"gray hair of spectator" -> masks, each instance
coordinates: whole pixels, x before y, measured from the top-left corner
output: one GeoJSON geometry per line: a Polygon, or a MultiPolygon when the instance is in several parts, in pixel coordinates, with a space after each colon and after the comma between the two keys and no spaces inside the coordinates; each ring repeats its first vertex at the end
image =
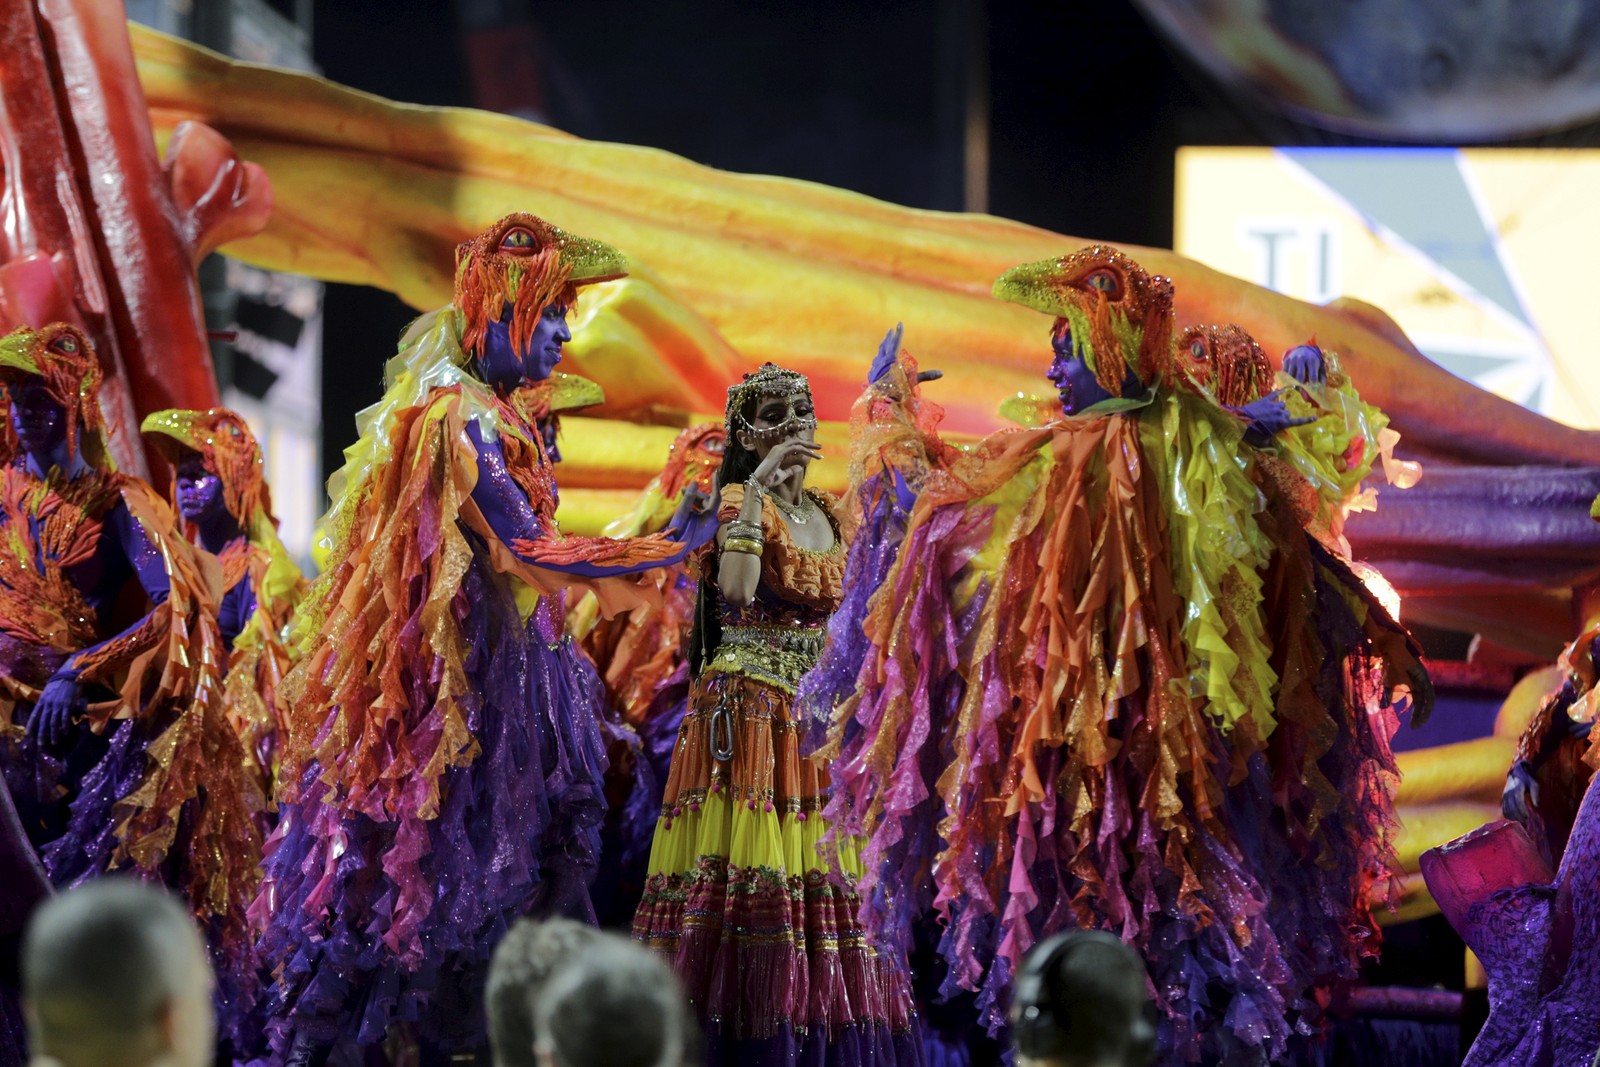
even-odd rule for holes
{"type": "Polygon", "coordinates": [[[607,938],[568,962],[553,975],[534,1004],[536,1050],[558,1067],[677,1067],[684,1062],[689,1028],[687,1008],[676,978],[657,956],[630,942],[607,938]]]}
{"type": "Polygon", "coordinates": [[[574,955],[606,937],[594,928],[566,918],[523,919],[514,924],[496,948],[490,964],[485,997],[491,1050],[495,1067],[533,1067],[536,1062],[533,1049],[536,1037],[532,1003],[558,968],[574,955]]]}
{"type": "Polygon", "coordinates": [[[163,1049],[162,1021],[181,998],[199,994],[193,987],[207,956],[193,918],[172,895],[126,878],[104,878],[50,899],[34,915],[25,935],[22,954],[22,991],[35,1053],[73,1064],[130,1064],[144,1062],[163,1049]]]}

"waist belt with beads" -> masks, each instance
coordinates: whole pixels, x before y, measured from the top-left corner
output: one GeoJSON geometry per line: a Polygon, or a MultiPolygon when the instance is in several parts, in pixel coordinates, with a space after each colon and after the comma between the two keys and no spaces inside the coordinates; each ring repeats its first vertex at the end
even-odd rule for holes
{"type": "MultiPolygon", "coordinates": [[[[730,625],[722,628],[720,645],[707,669],[711,672],[741,675],[772,686],[793,697],[802,676],[816,664],[825,643],[825,630],[822,626],[730,625]]],[[[733,746],[733,725],[730,711],[720,706],[713,711],[710,726],[712,756],[719,760],[731,759],[733,746]]]]}

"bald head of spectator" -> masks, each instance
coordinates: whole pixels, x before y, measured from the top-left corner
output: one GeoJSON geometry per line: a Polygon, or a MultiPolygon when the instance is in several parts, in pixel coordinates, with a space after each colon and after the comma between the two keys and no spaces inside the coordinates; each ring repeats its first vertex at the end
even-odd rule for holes
{"type": "Polygon", "coordinates": [[[1155,1057],[1156,1025],[1144,966],[1132,949],[1108,932],[1079,930],[1055,936],[1033,947],[1024,958],[1013,983],[1010,1022],[1018,1067],[1146,1067],[1155,1057]]]}
{"type": "Polygon", "coordinates": [[[22,960],[23,1002],[32,1053],[67,1067],[206,1067],[214,1057],[213,976],[201,937],[186,909],[172,895],[131,880],[107,877],[49,900],[33,917],[25,935],[22,960]]]}
{"type": "Polygon", "coordinates": [[[539,1067],[681,1067],[686,1061],[690,1026],[684,1000],[675,976],[654,954],[630,942],[608,936],[558,969],[534,1001],[535,1050],[539,1067]]]}
{"type": "Polygon", "coordinates": [[[526,917],[513,925],[496,948],[492,958],[487,982],[486,1005],[490,1041],[495,1067],[535,1067],[534,1047],[533,1002],[554,972],[569,959],[606,937],[598,929],[564,918],[535,919],[526,917]]]}

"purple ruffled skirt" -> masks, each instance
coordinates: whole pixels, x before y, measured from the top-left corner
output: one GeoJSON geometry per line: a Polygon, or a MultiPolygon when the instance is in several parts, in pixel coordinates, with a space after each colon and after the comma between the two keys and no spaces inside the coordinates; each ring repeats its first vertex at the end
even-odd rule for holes
{"type": "Polygon", "coordinates": [[[264,863],[266,884],[255,910],[266,922],[258,946],[276,979],[269,996],[272,1045],[281,1055],[298,1031],[320,1044],[366,1047],[381,1043],[390,1027],[402,1023],[422,1046],[441,1052],[481,1047],[486,1039],[481,995],[490,954],[509,924],[525,914],[558,915],[594,922],[589,893],[605,810],[603,780],[607,763],[601,725],[602,694],[593,666],[573,644],[536,618],[521,623],[507,584],[490,570],[480,553],[470,567],[457,600],[470,689],[467,722],[481,750],[470,765],[452,769],[441,779],[441,808],[435,819],[378,821],[332,804],[315,766],[308,768],[300,801],[284,807],[264,863]],[[430,902],[415,944],[397,945],[386,937],[401,889],[430,902]]]}

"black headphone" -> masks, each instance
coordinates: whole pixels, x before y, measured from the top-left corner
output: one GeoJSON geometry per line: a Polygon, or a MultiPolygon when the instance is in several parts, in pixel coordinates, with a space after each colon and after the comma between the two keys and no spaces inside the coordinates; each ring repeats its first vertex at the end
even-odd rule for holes
{"type": "MultiPolygon", "coordinates": [[[[1066,1044],[1065,1021],[1056,1019],[1047,986],[1052,976],[1086,945],[1103,945],[1124,953],[1132,953],[1125,943],[1108,932],[1096,930],[1071,930],[1057,935],[1037,945],[1027,954],[1013,982],[1012,1004],[1009,1019],[1014,1044],[1017,1052],[1034,1059],[1061,1058],[1073,1052],[1066,1044]]],[[[1156,1008],[1147,996],[1140,1010],[1133,1015],[1122,1061],[1125,1067],[1145,1067],[1154,1060],[1156,1048],[1156,1008]]]]}

